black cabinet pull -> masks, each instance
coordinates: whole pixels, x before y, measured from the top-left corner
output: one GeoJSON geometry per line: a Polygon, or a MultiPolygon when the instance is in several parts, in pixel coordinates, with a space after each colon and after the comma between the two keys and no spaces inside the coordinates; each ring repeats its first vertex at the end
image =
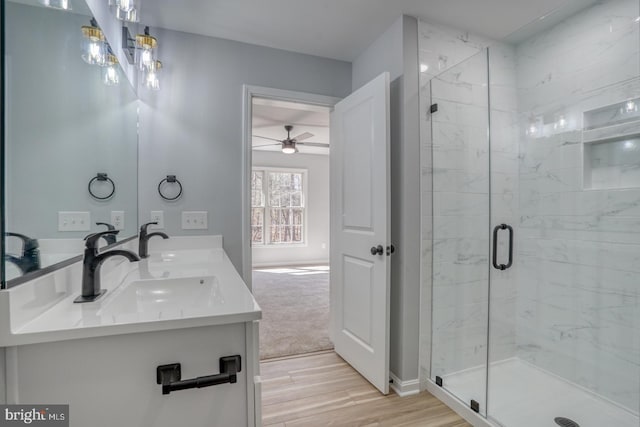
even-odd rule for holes
{"type": "Polygon", "coordinates": [[[237,383],[237,373],[241,371],[241,355],[235,355],[233,356],[222,357],[219,359],[220,367],[220,373],[215,375],[202,376],[193,379],[181,380],[181,364],[179,363],[157,366],[157,379],[156,377],[157,384],[162,384],[162,395],[170,394],[170,392],[195,388],[201,388],[228,383],[237,383]]]}
{"type": "Polygon", "coordinates": [[[513,247],[514,233],[513,229],[510,225],[504,224],[500,224],[494,228],[493,233],[493,244],[492,263],[494,268],[500,270],[505,270],[511,267],[513,263],[513,247]],[[498,264],[497,260],[498,240],[498,234],[500,230],[508,230],[509,234],[508,260],[507,264],[498,264]]]}

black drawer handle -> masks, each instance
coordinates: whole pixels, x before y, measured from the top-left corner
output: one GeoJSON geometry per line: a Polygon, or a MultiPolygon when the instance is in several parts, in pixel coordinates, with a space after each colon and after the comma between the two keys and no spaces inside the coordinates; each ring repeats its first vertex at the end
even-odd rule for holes
{"type": "Polygon", "coordinates": [[[513,263],[513,247],[514,233],[513,229],[510,225],[504,224],[500,224],[494,228],[493,233],[493,252],[492,263],[494,268],[500,270],[505,270],[511,267],[513,263]],[[498,238],[498,234],[500,230],[508,230],[509,234],[508,259],[507,264],[498,264],[497,259],[498,238]]]}
{"type": "Polygon", "coordinates": [[[237,373],[241,371],[241,355],[235,355],[233,356],[222,357],[219,359],[220,367],[220,374],[204,376],[185,380],[181,380],[181,364],[177,363],[157,366],[157,384],[162,384],[162,395],[170,394],[170,392],[195,388],[201,388],[228,383],[237,383],[237,373]]]}

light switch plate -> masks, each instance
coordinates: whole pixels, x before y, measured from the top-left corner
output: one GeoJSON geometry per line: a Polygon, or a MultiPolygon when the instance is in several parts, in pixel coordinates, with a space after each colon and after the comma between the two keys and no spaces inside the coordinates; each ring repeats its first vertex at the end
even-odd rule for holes
{"type": "Polygon", "coordinates": [[[124,211],[111,211],[111,223],[115,228],[117,230],[124,230],[125,226],[125,215],[124,211]]]}
{"type": "Polygon", "coordinates": [[[152,225],[151,224],[150,229],[163,229],[165,228],[164,223],[164,212],[162,211],[151,211],[150,217],[150,221],[153,222],[157,222],[157,225],[152,225]]]}
{"type": "Polygon", "coordinates": [[[58,231],[64,232],[81,231],[90,231],[91,227],[90,214],[89,212],[65,211],[59,211],[58,214],[58,231]]]}
{"type": "Polygon", "coordinates": [[[182,229],[208,229],[208,211],[182,211],[182,229]]]}

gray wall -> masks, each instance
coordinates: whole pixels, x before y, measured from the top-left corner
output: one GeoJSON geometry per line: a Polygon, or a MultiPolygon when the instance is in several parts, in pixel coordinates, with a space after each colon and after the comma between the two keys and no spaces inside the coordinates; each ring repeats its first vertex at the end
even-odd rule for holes
{"type": "MultiPolygon", "coordinates": [[[[99,221],[110,222],[111,210],[125,211],[125,228],[122,237],[136,234],[137,216],[137,99],[126,79],[121,75],[121,85],[109,87],[102,83],[101,67],[88,65],[81,60],[82,25],[88,25],[89,17],[50,9],[6,2],[7,105],[6,142],[7,229],[39,238],[83,238],[88,232],[58,232],[58,211],[90,211],[92,223],[99,221]],[[113,198],[105,201],[95,201],[87,192],[87,183],[98,172],[106,172],[116,182],[117,190],[113,198]]],[[[92,231],[105,229],[92,224],[92,231]]]]}
{"type": "Polygon", "coordinates": [[[224,236],[224,247],[237,269],[242,272],[242,128],[243,84],[254,85],[340,97],[348,95],[351,90],[351,63],[344,62],[220,39],[161,29],[153,28],[151,32],[159,39],[159,56],[165,66],[161,81],[162,89],[154,93],[140,87],[140,127],[139,131],[140,159],[139,204],[141,221],[149,220],[151,210],[164,210],[165,231],[171,235],[220,234],[224,236]],[[157,193],[158,182],[168,174],[175,174],[185,187],[183,197],[174,203],[164,202],[157,193]],[[180,226],[180,213],[185,210],[204,210],[209,212],[209,230],[182,230],[180,226]]]}
{"type": "Polygon", "coordinates": [[[272,167],[295,168],[307,170],[307,196],[305,201],[306,209],[305,219],[307,228],[305,246],[252,246],[252,262],[254,266],[279,265],[290,265],[308,263],[329,263],[329,215],[329,156],[304,154],[287,155],[280,152],[271,152],[254,150],[252,154],[253,167],[272,167]]]}
{"type": "Polygon", "coordinates": [[[417,19],[407,16],[402,16],[353,62],[353,88],[356,89],[384,71],[390,72],[391,76],[391,239],[397,250],[391,261],[391,350],[390,370],[402,381],[418,379],[419,314],[420,286],[420,190],[419,99],[417,28],[417,19]]]}

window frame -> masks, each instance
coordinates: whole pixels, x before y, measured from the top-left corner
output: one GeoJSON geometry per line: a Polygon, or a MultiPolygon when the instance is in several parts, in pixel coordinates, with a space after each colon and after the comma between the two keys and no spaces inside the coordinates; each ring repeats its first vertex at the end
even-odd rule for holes
{"type": "MultiPolygon", "coordinates": [[[[250,242],[251,247],[258,248],[277,248],[308,247],[308,241],[308,169],[304,168],[278,167],[253,165],[251,169],[251,174],[255,171],[263,171],[263,177],[262,188],[264,204],[263,223],[263,243],[258,243],[250,242]],[[302,226],[302,237],[303,241],[300,243],[274,243],[270,241],[270,219],[271,219],[269,202],[270,202],[268,185],[269,185],[268,173],[298,173],[302,175],[302,192],[301,199],[303,219],[302,226]]],[[[249,224],[250,230],[252,227],[251,218],[249,224]]],[[[255,206],[250,206],[251,210],[255,206]]]]}

